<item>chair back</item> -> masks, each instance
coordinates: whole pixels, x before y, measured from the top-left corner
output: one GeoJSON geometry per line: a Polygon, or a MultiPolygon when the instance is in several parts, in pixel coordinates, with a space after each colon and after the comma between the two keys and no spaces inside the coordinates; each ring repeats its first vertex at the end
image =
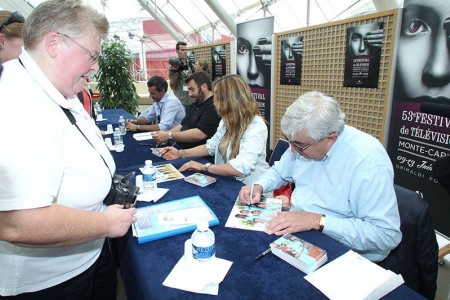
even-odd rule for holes
{"type": "Polygon", "coordinates": [[[276,161],[280,160],[281,157],[284,153],[289,147],[289,142],[283,139],[278,139],[276,144],[271,154],[268,162],[271,167],[274,163],[276,161]]]}
{"type": "Polygon", "coordinates": [[[413,289],[428,299],[434,299],[437,287],[436,283],[438,270],[438,252],[439,250],[432,221],[431,211],[426,201],[417,193],[408,189],[395,185],[395,190],[397,199],[401,222],[402,239],[400,243],[395,249],[391,251],[387,258],[378,264],[383,267],[403,276],[406,285],[413,289]]]}

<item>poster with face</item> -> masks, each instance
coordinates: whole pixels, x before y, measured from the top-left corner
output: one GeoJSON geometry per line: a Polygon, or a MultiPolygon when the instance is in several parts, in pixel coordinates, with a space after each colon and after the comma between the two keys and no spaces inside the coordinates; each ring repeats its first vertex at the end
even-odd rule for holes
{"type": "Polygon", "coordinates": [[[280,84],[291,85],[301,85],[301,68],[302,64],[303,42],[303,36],[295,36],[286,38],[281,41],[281,56],[280,79],[280,84]]]}
{"type": "Polygon", "coordinates": [[[347,28],[347,39],[344,76],[344,87],[363,87],[374,88],[378,87],[378,79],[379,75],[381,51],[383,39],[383,22],[376,22],[372,23],[366,24],[347,28]]]}
{"type": "Polygon", "coordinates": [[[214,80],[223,76],[226,75],[226,52],[225,45],[216,45],[218,46],[213,46],[211,49],[211,55],[212,77],[213,82],[214,80]]]}
{"type": "Polygon", "coordinates": [[[433,175],[433,166],[437,159],[450,156],[450,118],[441,115],[439,111],[432,114],[421,112],[421,105],[425,103],[433,103],[450,105],[450,4],[448,0],[405,0],[400,35],[398,41],[398,49],[389,136],[388,151],[394,166],[395,182],[400,185],[413,190],[418,190],[431,207],[435,229],[450,237],[450,196],[433,175]]]}
{"type": "Polygon", "coordinates": [[[262,116],[265,117],[266,121],[270,122],[270,98],[271,76],[272,46],[272,37],[274,25],[274,17],[268,17],[237,24],[237,41],[236,66],[237,74],[241,76],[250,86],[261,112],[262,116]]]}

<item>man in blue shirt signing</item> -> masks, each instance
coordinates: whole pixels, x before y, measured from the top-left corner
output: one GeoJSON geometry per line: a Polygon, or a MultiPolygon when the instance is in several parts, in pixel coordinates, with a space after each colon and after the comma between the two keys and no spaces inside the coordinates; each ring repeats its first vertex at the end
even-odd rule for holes
{"type": "Polygon", "coordinates": [[[253,192],[253,199],[250,199],[250,186],[243,187],[239,195],[241,203],[259,203],[261,194],[272,191],[290,182],[296,184],[292,194],[290,211],[280,213],[271,219],[266,228],[266,233],[278,235],[310,230],[319,230],[374,262],[383,260],[401,241],[400,220],[393,180],[393,166],[383,146],[376,138],[352,127],[344,125],[344,114],[334,99],[319,92],[308,92],[295,101],[286,111],[281,121],[281,129],[290,142],[290,147],[272,168],[256,180],[253,192]]]}
{"type": "Polygon", "coordinates": [[[186,114],[183,106],[178,98],[174,95],[170,93],[167,93],[168,85],[167,81],[162,76],[153,76],[148,80],[147,84],[150,95],[154,102],[149,108],[140,114],[137,120],[127,120],[126,126],[128,131],[166,131],[180,124],[186,114]]]}

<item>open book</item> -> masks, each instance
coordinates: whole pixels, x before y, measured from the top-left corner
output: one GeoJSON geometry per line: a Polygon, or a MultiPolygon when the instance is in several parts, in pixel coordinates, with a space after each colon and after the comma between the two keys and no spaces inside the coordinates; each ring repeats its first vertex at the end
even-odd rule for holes
{"type": "MultiPolygon", "coordinates": [[[[154,168],[155,166],[157,172],[156,175],[156,182],[159,183],[174,180],[180,179],[185,177],[182,173],[177,170],[171,163],[164,163],[166,164],[162,164],[154,165],[154,168]]],[[[141,173],[142,172],[144,168],[142,166],[140,169],[141,173]]]]}
{"type": "Polygon", "coordinates": [[[235,202],[225,226],[226,227],[238,228],[243,229],[259,231],[264,231],[267,223],[271,220],[271,218],[277,214],[277,212],[281,211],[282,205],[282,200],[273,198],[262,198],[261,202],[250,205],[245,205],[240,202],[238,197],[235,202]]]}

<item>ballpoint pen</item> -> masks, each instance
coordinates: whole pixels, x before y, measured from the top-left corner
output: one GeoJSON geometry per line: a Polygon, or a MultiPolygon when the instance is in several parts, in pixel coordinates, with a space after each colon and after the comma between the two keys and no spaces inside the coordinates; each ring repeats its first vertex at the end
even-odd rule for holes
{"type": "Polygon", "coordinates": [[[253,181],[251,185],[250,196],[250,205],[249,203],[248,207],[250,210],[250,206],[252,205],[252,200],[254,188],[254,183],[253,181]]]}
{"type": "Polygon", "coordinates": [[[171,150],[169,149],[168,149],[162,153],[161,156],[162,157],[171,150]]]}
{"type": "Polygon", "coordinates": [[[262,257],[269,253],[270,251],[271,253],[271,248],[269,248],[263,252],[255,257],[253,260],[253,261],[257,260],[262,257]]]}

